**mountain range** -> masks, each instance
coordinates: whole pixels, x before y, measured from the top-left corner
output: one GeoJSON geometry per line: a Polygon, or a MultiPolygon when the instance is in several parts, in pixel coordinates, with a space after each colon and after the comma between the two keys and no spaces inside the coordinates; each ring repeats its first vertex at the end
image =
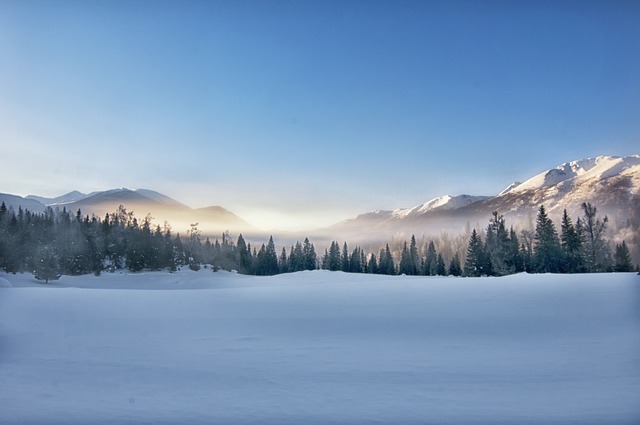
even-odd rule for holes
{"type": "MultiPolygon", "coordinates": [[[[539,205],[544,205],[552,218],[557,221],[565,208],[573,218],[581,215],[580,207],[583,202],[589,202],[596,206],[601,214],[607,214],[616,228],[637,230],[640,226],[640,154],[622,157],[603,156],[568,162],[540,173],[523,182],[514,182],[496,196],[445,195],[413,207],[367,212],[324,229],[313,231],[310,236],[321,235],[356,241],[368,239],[385,239],[404,234],[437,234],[443,231],[460,233],[471,227],[483,228],[494,210],[502,214],[510,225],[532,229],[539,205]]],[[[193,209],[163,194],[147,189],[130,190],[124,188],[85,194],[76,191],[54,198],[48,198],[32,195],[24,197],[0,193],[0,201],[15,209],[21,206],[35,212],[44,211],[46,207],[63,208],[74,212],[81,208],[83,214],[101,216],[116,211],[120,204],[140,217],[150,214],[156,223],[167,221],[178,231],[186,231],[191,223],[199,223],[200,228],[208,232],[218,232],[226,230],[248,232],[256,234],[261,232],[235,214],[219,206],[193,209]]]]}
{"type": "Polygon", "coordinates": [[[330,232],[340,234],[348,233],[384,239],[400,234],[437,234],[444,231],[461,234],[468,226],[484,228],[494,210],[503,215],[510,225],[523,228],[533,228],[539,205],[544,205],[550,216],[558,222],[565,208],[574,219],[582,215],[581,206],[584,201],[596,206],[602,215],[607,215],[617,228],[640,227],[640,154],[622,157],[602,156],[564,163],[556,167],[542,172],[523,182],[514,182],[497,196],[444,196],[411,208],[391,210],[381,210],[365,213],[332,226],[330,232]]]}
{"type": "Polygon", "coordinates": [[[80,209],[83,215],[95,215],[103,218],[108,213],[113,213],[122,205],[129,211],[133,211],[138,218],[143,218],[149,213],[155,223],[162,224],[165,220],[178,232],[189,229],[191,224],[198,223],[198,227],[209,232],[220,232],[231,229],[245,231],[257,231],[251,225],[233,213],[219,206],[213,206],[195,209],[189,207],[169,197],[158,192],[146,189],[131,190],[124,188],[120,188],[86,194],[75,191],[53,198],[30,195],[24,198],[13,195],[0,194],[0,202],[4,202],[7,206],[16,209],[20,206],[35,212],[42,212],[48,207],[66,209],[74,213],[80,209]]]}

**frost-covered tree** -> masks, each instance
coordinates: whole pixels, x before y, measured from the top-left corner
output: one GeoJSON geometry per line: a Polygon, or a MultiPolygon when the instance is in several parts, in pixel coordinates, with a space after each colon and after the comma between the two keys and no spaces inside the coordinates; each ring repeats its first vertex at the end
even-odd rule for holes
{"type": "Polygon", "coordinates": [[[58,259],[53,249],[49,246],[44,245],[39,249],[35,257],[35,261],[33,273],[35,278],[39,280],[44,280],[46,284],[51,280],[58,280],[61,276],[60,268],[58,259]]]}

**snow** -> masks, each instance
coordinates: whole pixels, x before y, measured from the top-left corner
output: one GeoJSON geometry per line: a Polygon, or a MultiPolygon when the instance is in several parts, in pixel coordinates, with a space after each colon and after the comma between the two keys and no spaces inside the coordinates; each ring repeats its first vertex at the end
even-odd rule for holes
{"type": "Polygon", "coordinates": [[[452,210],[460,208],[482,200],[488,199],[490,197],[482,196],[461,195],[457,196],[445,195],[431,200],[423,204],[407,209],[397,209],[392,212],[392,216],[396,218],[402,218],[419,216],[430,211],[439,210],[452,210]]]}
{"type": "Polygon", "coordinates": [[[531,178],[523,183],[512,185],[503,191],[500,195],[510,192],[519,191],[534,190],[556,185],[563,182],[569,182],[570,184],[583,183],[589,180],[598,180],[603,179],[621,174],[627,174],[636,175],[640,173],[640,155],[631,155],[626,157],[606,156],[602,156],[564,163],[553,169],[545,171],[531,178]]]}
{"type": "Polygon", "coordinates": [[[155,424],[159,423],[288,424],[635,424],[640,421],[640,278],[634,274],[554,275],[518,275],[501,278],[451,278],[359,275],[318,271],[267,277],[253,277],[202,269],[198,272],[114,274],[62,278],[49,285],[39,284],[29,275],[1,274],[14,287],[0,289],[0,421],[4,424],[155,424]]]}

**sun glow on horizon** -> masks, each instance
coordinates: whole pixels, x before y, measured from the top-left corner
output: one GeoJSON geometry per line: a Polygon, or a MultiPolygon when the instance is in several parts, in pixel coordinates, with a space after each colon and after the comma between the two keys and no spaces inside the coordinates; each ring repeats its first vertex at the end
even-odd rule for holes
{"type": "Polygon", "coordinates": [[[286,231],[293,232],[310,231],[328,227],[345,219],[341,215],[319,212],[311,214],[303,213],[293,214],[271,209],[248,209],[246,210],[238,210],[236,213],[250,224],[261,230],[266,232],[273,231],[286,231]]]}

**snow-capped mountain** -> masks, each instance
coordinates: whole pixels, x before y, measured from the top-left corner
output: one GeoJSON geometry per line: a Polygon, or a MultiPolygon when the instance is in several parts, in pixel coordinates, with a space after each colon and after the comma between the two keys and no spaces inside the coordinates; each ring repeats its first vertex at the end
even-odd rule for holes
{"type": "MultiPolygon", "coordinates": [[[[564,163],[555,168],[543,172],[522,183],[513,184],[500,194],[502,194],[542,189],[562,184],[569,186],[574,186],[590,181],[597,181],[621,175],[627,175],[634,176],[634,169],[636,177],[640,178],[637,174],[637,168],[640,164],[640,155],[634,155],[625,157],[597,156],[599,157],[564,163]]],[[[568,188],[564,186],[565,190],[568,188]]]]}
{"type": "Polygon", "coordinates": [[[497,211],[515,226],[531,226],[540,205],[544,205],[552,218],[558,219],[565,208],[574,217],[581,216],[581,203],[589,202],[597,207],[600,212],[619,222],[625,221],[640,224],[640,154],[625,157],[603,156],[568,162],[540,173],[521,183],[513,183],[498,195],[492,197],[456,196],[443,196],[411,208],[365,213],[332,226],[331,231],[349,232],[355,235],[377,235],[391,237],[396,234],[438,234],[441,230],[458,232],[470,225],[484,226],[493,212],[497,211]]]}
{"type": "Polygon", "coordinates": [[[441,211],[453,210],[490,198],[487,196],[478,196],[462,195],[456,196],[446,195],[431,200],[418,206],[406,209],[397,209],[392,212],[392,217],[400,219],[410,217],[416,217],[429,212],[438,210],[441,211]]]}

